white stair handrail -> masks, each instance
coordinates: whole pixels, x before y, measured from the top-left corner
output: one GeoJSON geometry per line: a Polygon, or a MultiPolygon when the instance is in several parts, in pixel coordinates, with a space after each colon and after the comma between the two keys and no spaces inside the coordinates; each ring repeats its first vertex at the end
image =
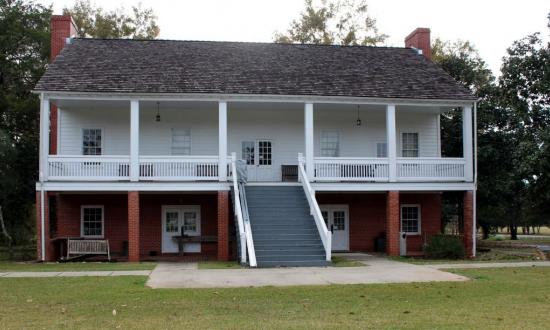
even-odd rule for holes
{"type": "Polygon", "coordinates": [[[315,196],[315,192],[311,186],[307,177],[304,165],[304,158],[301,152],[298,156],[298,164],[299,162],[298,171],[299,181],[301,182],[307,199],[310,207],[310,212],[314,219],[326,252],[326,261],[331,261],[332,232],[328,230],[315,196]]]}
{"type": "Polygon", "coordinates": [[[241,193],[239,189],[238,177],[236,165],[236,153],[231,153],[231,162],[232,178],[234,190],[234,211],[237,218],[239,233],[241,253],[241,262],[246,264],[247,256],[247,252],[248,250],[249,267],[256,267],[257,265],[251,230],[249,219],[244,219],[242,210],[243,204],[241,200],[241,193]]]}

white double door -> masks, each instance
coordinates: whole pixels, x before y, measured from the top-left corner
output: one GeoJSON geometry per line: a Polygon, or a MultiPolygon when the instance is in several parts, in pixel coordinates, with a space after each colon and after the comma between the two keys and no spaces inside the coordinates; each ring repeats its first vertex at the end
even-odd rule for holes
{"type": "Polygon", "coordinates": [[[246,162],[247,168],[247,177],[248,181],[278,181],[275,177],[276,174],[274,170],[273,161],[273,141],[265,139],[261,139],[259,140],[248,140],[242,141],[242,159],[246,162]]]}
{"type": "Polygon", "coordinates": [[[320,205],[321,212],[328,229],[332,231],[332,251],[349,251],[349,213],[347,205],[320,205]]]}
{"type": "MultiPolygon", "coordinates": [[[[175,236],[181,236],[182,228],[185,235],[192,236],[201,236],[201,223],[200,206],[196,205],[188,206],[162,206],[162,253],[178,253],[178,242],[172,238],[175,236]]],[[[201,252],[201,243],[186,243],[184,246],[184,252],[201,252]]]]}

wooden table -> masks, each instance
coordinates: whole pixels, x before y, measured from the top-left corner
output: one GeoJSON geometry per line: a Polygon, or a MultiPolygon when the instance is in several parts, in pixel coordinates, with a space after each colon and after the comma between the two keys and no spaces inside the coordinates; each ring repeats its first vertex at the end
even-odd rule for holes
{"type": "Polygon", "coordinates": [[[184,255],[184,247],[186,243],[215,243],[219,242],[217,236],[173,236],[172,239],[176,241],[178,243],[178,247],[179,255],[182,256],[184,255]]]}

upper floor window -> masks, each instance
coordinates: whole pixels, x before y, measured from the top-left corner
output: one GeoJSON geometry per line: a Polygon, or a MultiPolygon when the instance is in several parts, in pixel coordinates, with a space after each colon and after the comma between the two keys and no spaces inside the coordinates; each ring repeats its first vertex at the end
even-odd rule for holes
{"type": "Polygon", "coordinates": [[[401,205],[401,231],[410,234],[420,234],[420,223],[421,219],[420,210],[420,205],[401,205]]]}
{"type": "Polygon", "coordinates": [[[376,157],[381,158],[386,158],[387,156],[387,143],[385,142],[379,142],[381,143],[376,143],[376,157]]]}
{"type": "Polygon", "coordinates": [[[86,128],[88,129],[83,129],[82,148],[82,155],[102,155],[102,129],[90,129],[86,128]]]}
{"type": "Polygon", "coordinates": [[[339,135],[338,131],[330,130],[325,130],[321,132],[320,150],[321,148],[321,157],[339,157],[339,135]]]}
{"type": "Polygon", "coordinates": [[[82,237],[94,237],[99,238],[104,236],[104,210],[103,206],[82,206],[81,211],[81,233],[82,237]]]}
{"type": "Polygon", "coordinates": [[[191,155],[191,134],[190,129],[172,128],[171,131],[172,138],[171,143],[171,155],[191,155]]]}
{"type": "Polygon", "coordinates": [[[418,133],[402,133],[402,157],[419,157],[419,138],[418,133]]]}

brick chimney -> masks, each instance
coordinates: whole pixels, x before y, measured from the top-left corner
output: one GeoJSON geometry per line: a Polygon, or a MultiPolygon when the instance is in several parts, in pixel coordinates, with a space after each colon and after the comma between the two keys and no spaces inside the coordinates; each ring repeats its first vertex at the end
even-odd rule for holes
{"type": "Polygon", "coordinates": [[[71,16],[56,15],[52,15],[51,20],[51,45],[50,62],[52,62],[55,58],[61,51],[67,43],[67,38],[72,38],[77,36],[78,29],[74,21],[71,16]]]}
{"type": "Polygon", "coordinates": [[[431,54],[430,29],[428,28],[417,28],[405,38],[405,47],[412,47],[421,50],[426,59],[431,60],[431,54]]]}
{"type": "MultiPolygon", "coordinates": [[[[67,43],[67,38],[76,37],[78,29],[74,21],[71,16],[56,15],[52,15],[50,26],[51,40],[50,63],[54,61],[54,60],[67,43]]],[[[49,137],[50,147],[50,154],[54,155],[57,154],[57,148],[58,126],[57,128],[58,114],[57,107],[51,103],[50,114],[50,133],[49,137]]]]}

